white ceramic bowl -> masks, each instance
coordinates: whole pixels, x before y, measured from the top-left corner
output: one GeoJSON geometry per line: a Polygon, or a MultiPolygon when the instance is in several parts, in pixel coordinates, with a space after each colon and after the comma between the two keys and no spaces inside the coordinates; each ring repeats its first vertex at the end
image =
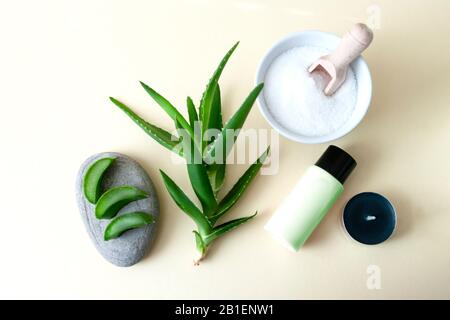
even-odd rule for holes
{"type": "MultiPolygon", "coordinates": [[[[275,129],[284,136],[290,139],[298,142],[310,144],[323,143],[335,140],[342,137],[354,129],[363,119],[370,105],[372,93],[372,83],[369,69],[363,58],[359,57],[350,65],[356,77],[357,83],[357,99],[354,111],[350,119],[342,126],[338,130],[322,136],[307,136],[296,133],[284,127],[274,118],[266,104],[263,91],[259,96],[258,101],[261,112],[265,118],[271,125],[275,129]]],[[[262,59],[257,70],[256,79],[257,84],[263,82],[267,71],[274,60],[281,54],[286,51],[295,47],[304,46],[316,46],[331,50],[335,49],[339,43],[341,38],[333,34],[317,31],[304,31],[291,34],[280,40],[271,47],[262,59]]]]}

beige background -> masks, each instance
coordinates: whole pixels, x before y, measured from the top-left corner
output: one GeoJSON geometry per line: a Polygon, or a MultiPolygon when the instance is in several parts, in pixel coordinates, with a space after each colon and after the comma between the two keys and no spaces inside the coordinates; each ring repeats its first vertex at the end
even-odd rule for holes
{"type": "MultiPolygon", "coordinates": [[[[0,297],[5,298],[326,298],[450,298],[450,231],[450,105],[450,44],[449,1],[380,0],[376,1],[259,1],[253,0],[197,1],[12,1],[0,0],[0,109],[1,168],[0,297]],[[226,118],[230,115],[252,87],[257,62],[274,41],[293,31],[317,29],[341,34],[355,22],[368,20],[367,8],[375,3],[381,15],[380,28],[375,31],[375,41],[365,56],[373,73],[374,95],[370,111],[362,124],[349,135],[335,143],[349,150],[360,163],[346,186],[346,192],[300,252],[293,254],[281,247],[263,229],[264,224],[307,166],[315,161],[326,146],[299,144],[280,138],[280,169],[278,175],[258,177],[230,217],[248,214],[258,209],[260,214],[254,221],[220,240],[202,266],[193,268],[193,223],[177,209],[164,189],[157,169],[162,168],[189,191],[185,166],[170,163],[170,153],[149,138],[107,100],[110,95],[123,99],[149,120],[169,129],[172,123],[139,86],[138,80],[146,81],[179,105],[184,105],[186,95],[190,94],[198,101],[206,83],[222,55],[237,39],[242,42],[225,71],[222,81],[226,118]],[[110,265],[96,252],[85,231],[75,203],[74,182],[79,165],[90,155],[102,151],[119,151],[136,158],[148,171],[159,190],[162,212],[160,229],[150,255],[134,267],[123,269],[110,265]],[[347,239],[339,223],[342,206],[353,195],[362,191],[378,191],[390,197],[399,211],[399,228],[394,238],[376,247],[358,245],[347,239]],[[381,268],[381,290],[368,290],[366,269],[371,264],[381,268]]],[[[246,124],[246,128],[270,128],[255,106],[246,124]]],[[[228,172],[226,190],[244,171],[244,166],[234,166],[228,172]]]]}

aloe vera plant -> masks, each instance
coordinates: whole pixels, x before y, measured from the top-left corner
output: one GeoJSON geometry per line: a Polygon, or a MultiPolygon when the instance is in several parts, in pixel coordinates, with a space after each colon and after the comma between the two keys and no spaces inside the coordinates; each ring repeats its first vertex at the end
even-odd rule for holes
{"type": "Polygon", "coordinates": [[[208,249],[213,242],[224,234],[253,218],[256,214],[218,224],[219,220],[233,207],[258,173],[269,153],[269,148],[261,154],[257,160],[252,164],[222,199],[218,199],[218,194],[224,184],[227,157],[255,101],[263,87],[262,82],[253,89],[233,116],[224,125],[222,117],[221,94],[218,81],[227,62],[239,43],[238,41],[225,55],[209,81],[203,94],[197,110],[191,97],[187,98],[187,108],[189,119],[185,119],[182,115],[169,101],[143,82],[141,84],[145,90],[154,100],[172,119],[178,132],[178,136],[173,135],[167,131],[147,122],[134,112],[125,104],[114,98],[110,97],[111,101],[124,112],[151,137],[163,146],[185,158],[190,182],[201,206],[200,208],[188,197],[166,173],[160,170],[163,181],[170,195],[179,208],[193,220],[198,228],[194,232],[198,256],[194,261],[196,265],[204,258],[208,249]],[[210,132],[219,133],[215,135],[210,132]]]}

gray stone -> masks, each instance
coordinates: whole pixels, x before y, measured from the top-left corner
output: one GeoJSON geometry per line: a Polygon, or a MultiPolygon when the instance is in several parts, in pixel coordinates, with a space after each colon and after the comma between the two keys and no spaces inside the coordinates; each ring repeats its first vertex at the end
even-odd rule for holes
{"type": "Polygon", "coordinates": [[[94,155],[87,159],[82,165],[78,173],[76,185],[77,200],[82,218],[88,233],[96,248],[104,258],[113,264],[121,267],[125,267],[133,265],[140,261],[146,254],[152,244],[154,237],[159,214],[159,205],[156,192],[153,183],[143,168],[134,160],[123,154],[108,152],[94,155]],[[128,212],[137,211],[142,211],[151,214],[155,219],[157,223],[140,228],[128,231],[118,238],[107,241],[103,240],[104,230],[111,220],[100,220],[95,217],[94,205],[88,202],[84,196],[82,188],[82,183],[85,172],[90,165],[98,159],[113,156],[117,158],[111,167],[106,171],[102,184],[102,189],[106,190],[112,187],[124,185],[130,185],[141,189],[149,194],[149,198],[133,202],[124,207],[117,216],[128,212]]]}

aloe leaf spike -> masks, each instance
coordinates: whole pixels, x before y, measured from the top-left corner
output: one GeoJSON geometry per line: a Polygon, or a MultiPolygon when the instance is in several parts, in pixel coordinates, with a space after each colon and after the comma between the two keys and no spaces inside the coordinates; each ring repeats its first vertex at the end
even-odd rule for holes
{"type": "Polygon", "coordinates": [[[212,144],[207,156],[208,160],[208,163],[225,163],[226,158],[230,151],[234,143],[237,138],[237,134],[233,134],[233,141],[227,141],[229,131],[230,132],[235,132],[241,129],[256,99],[262,90],[264,85],[265,84],[261,83],[254,88],[236,112],[224,126],[222,132],[218,137],[212,144]]]}
{"type": "Polygon", "coordinates": [[[168,132],[162,129],[147,122],[139,116],[126,105],[118,100],[110,96],[110,100],[118,107],[132,120],[140,127],[151,137],[157,142],[168,149],[176,153],[181,156],[183,156],[180,148],[177,148],[180,142],[177,138],[168,132]]]}
{"type": "MultiPolygon", "coordinates": [[[[210,129],[211,116],[214,100],[214,95],[217,85],[218,81],[227,62],[239,43],[238,41],[226,54],[221,61],[218,66],[210,80],[202,97],[200,105],[202,125],[202,135],[206,132],[209,127],[210,129]]],[[[207,143],[202,137],[202,150],[206,147],[207,143]]]]}
{"type": "Polygon", "coordinates": [[[248,221],[257,215],[257,211],[253,215],[245,217],[232,220],[218,226],[213,229],[211,233],[210,233],[205,237],[203,239],[204,243],[208,246],[210,243],[226,233],[236,228],[244,223],[248,221]]]}
{"type": "Polygon", "coordinates": [[[177,118],[183,128],[188,131],[192,138],[194,134],[192,129],[189,124],[184,118],[181,114],[170,102],[149,86],[143,82],[141,81],[140,83],[147,93],[152,97],[169,116],[171,118],[175,121],[177,118]]]}

